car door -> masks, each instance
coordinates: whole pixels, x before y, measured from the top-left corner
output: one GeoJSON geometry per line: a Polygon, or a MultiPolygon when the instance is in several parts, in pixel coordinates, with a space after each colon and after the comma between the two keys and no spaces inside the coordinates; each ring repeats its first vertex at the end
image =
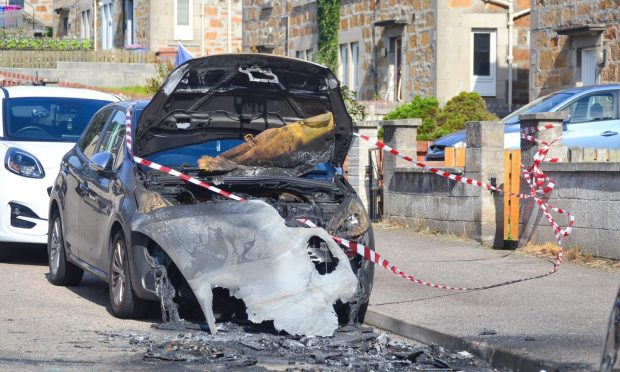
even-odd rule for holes
{"type": "Polygon", "coordinates": [[[122,193],[120,183],[117,179],[117,172],[121,164],[123,155],[125,132],[125,111],[117,110],[101,133],[101,138],[96,153],[109,153],[113,156],[110,169],[102,172],[97,171],[88,165],[84,180],[86,190],[80,208],[80,219],[85,222],[80,225],[80,244],[84,249],[90,262],[103,273],[107,274],[108,250],[109,239],[108,231],[113,215],[115,198],[122,193]]]}
{"type": "Polygon", "coordinates": [[[88,156],[92,156],[94,150],[99,140],[99,134],[111,116],[113,109],[106,109],[95,114],[74,149],[69,154],[68,158],[61,165],[61,172],[65,174],[66,189],[63,204],[63,208],[64,236],[70,253],[74,254],[81,258],[79,242],[79,223],[80,225],[79,210],[83,192],[80,188],[87,163],[88,156]]]}
{"type": "Polygon", "coordinates": [[[571,146],[598,148],[620,148],[620,120],[618,116],[618,91],[609,90],[596,92],[580,97],[563,108],[559,111],[567,111],[570,116],[565,125],[564,136],[563,140],[566,145],[571,146]]]}

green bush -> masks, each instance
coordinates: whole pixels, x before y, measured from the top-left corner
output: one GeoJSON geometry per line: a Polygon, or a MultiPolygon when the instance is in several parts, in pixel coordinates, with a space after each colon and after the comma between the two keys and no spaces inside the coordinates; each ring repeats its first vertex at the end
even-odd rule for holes
{"type": "Polygon", "coordinates": [[[437,115],[437,122],[438,128],[441,132],[446,134],[463,129],[467,121],[483,121],[498,120],[497,116],[487,111],[485,101],[478,93],[472,92],[461,92],[460,94],[450,99],[437,115]]]}
{"type": "Polygon", "coordinates": [[[38,38],[25,35],[19,35],[0,33],[0,50],[93,50],[93,42],[89,39],[61,39],[46,37],[42,37],[38,38]]]}
{"type": "Polygon", "coordinates": [[[401,105],[384,117],[385,120],[389,120],[413,118],[418,118],[422,119],[422,124],[418,129],[417,140],[424,141],[424,140],[431,141],[450,133],[464,128],[466,121],[474,121],[497,120],[497,117],[487,111],[485,102],[479,94],[473,93],[461,92],[460,94],[452,98],[443,108],[439,108],[438,101],[433,97],[424,98],[417,96],[409,103],[401,105]]]}
{"type": "Polygon", "coordinates": [[[418,140],[431,140],[438,137],[432,137],[436,129],[436,117],[439,109],[439,105],[437,99],[433,97],[424,98],[420,96],[416,96],[411,102],[402,105],[398,107],[393,111],[387,114],[384,118],[386,120],[391,120],[413,118],[418,118],[422,119],[422,125],[418,128],[417,137],[418,140]]]}
{"type": "Polygon", "coordinates": [[[347,110],[354,122],[364,121],[367,115],[365,106],[357,101],[355,92],[351,90],[346,86],[342,84],[341,89],[341,93],[347,110]]]}
{"type": "Polygon", "coordinates": [[[165,60],[157,59],[154,63],[155,71],[154,75],[151,76],[146,79],[146,84],[145,89],[147,94],[152,95],[156,94],[159,90],[167,78],[170,73],[174,70],[174,66],[169,60],[165,60]]]}

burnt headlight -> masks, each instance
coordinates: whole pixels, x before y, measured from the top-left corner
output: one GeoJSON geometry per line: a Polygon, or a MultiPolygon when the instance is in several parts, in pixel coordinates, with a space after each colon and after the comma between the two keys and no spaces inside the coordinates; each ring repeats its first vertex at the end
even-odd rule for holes
{"type": "Polygon", "coordinates": [[[370,226],[370,221],[363,205],[358,197],[351,197],[342,204],[340,208],[335,214],[329,224],[329,231],[333,231],[337,235],[350,240],[355,240],[363,236],[368,230],[370,226]]]}
{"type": "Polygon", "coordinates": [[[5,157],[5,165],[6,169],[13,173],[24,177],[33,178],[45,178],[45,173],[43,167],[37,158],[33,155],[23,150],[16,148],[9,148],[5,157]]]}

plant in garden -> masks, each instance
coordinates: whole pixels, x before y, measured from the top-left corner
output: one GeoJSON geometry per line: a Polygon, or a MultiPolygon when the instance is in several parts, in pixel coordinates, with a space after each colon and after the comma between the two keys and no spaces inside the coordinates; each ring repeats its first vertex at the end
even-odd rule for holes
{"type": "Polygon", "coordinates": [[[0,50],[90,50],[93,48],[92,41],[88,39],[62,39],[46,37],[34,37],[23,34],[16,34],[0,32],[0,50]]]}
{"type": "Polygon", "coordinates": [[[345,85],[341,85],[341,92],[347,110],[354,122],[362,121],[366,119],[367,115],[365,106],[357,101],[355,92],[351,90],[345,85]]]}
{"type": "Polygon", "coordinates": [[[148,94],[154,95],[160,89],[162,85],[165,81],[170,73],[174,70],[174,65],[168,60],[164,60],[158,59],[153,63],[155,68],[155,73],[150,77],[146,78],[146,90],[148,94]]]}
{"type": "Polygon", "coordinates": [[[338,37],[340,17],[340,0],[317,0],[317,7],[318,35],[318,50],[317,61],[331,69],[332,71],[336,71],[338,64],[338,37]]]}
{"type": "Polygon", "coordinates": [[[487,111],[485,100],[477,93],[473,92],[461,92],[460,94],[450,99],[437,115],[437,131],[440,137],[458,130],[464,129],[466,121],[485,121],[498,120],[497,116],[487,111]]]}
{"type": "Polygon", "coordinates": [[[413,118],[418,118],[422,119],[422,125],[418,128],[417,135],[417,140],[431,140],[435,138],[433,134],[437,128],[436,125],[436,118],[439,108],[439,104],[436,98],[432,97],[424,98],[420,96],[415,96],[413,100],[409,103],[404,104],[398,107],[383,118],[386,120],[391,120],[413,118]]]}

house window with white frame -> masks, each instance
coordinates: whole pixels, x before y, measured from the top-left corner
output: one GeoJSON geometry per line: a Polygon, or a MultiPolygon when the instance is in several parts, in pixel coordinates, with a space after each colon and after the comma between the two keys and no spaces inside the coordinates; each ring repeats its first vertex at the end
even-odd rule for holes
{"type": "Polygon", "coordinates": [[[92,10],[88,9],[83,11],[80,14],[80,38],[83,39],[90,39],[91,37],[91,29],[92,25],[91,18],[91,11],[92,10]]]}
{"type": "Polygon", "coordinates": [[[359,63],[360,59],[359,42],[352,42],[350,43],[346,43],[340,44],[339,51],[339,65],[338,76],[342,85],[346,85],[351,90],[356,92],[359,88],[359,63]]]}
{"type": "Polygon", "coordinates": [[[303,50],[297,50],[295,53],[295,57],[299,59],[310,61],[315,61],[316,57],[314,51],[314,49],[307,49],[303,50]]]}
{"type": "Polygon", "coordinates": [[[193,40],[193,24],[192,20],[193,16],[193,0],[174,0],[174,18],[175,22],[174,27],[174,36],[175,40],[193,40]]]}
{"type": "Polygon", "coordinates": [[[496,97],[496,30],[482,29],[473,29],[471,37],[471,67],[470,90],[478,93],[484,97],[496,97]]]}

